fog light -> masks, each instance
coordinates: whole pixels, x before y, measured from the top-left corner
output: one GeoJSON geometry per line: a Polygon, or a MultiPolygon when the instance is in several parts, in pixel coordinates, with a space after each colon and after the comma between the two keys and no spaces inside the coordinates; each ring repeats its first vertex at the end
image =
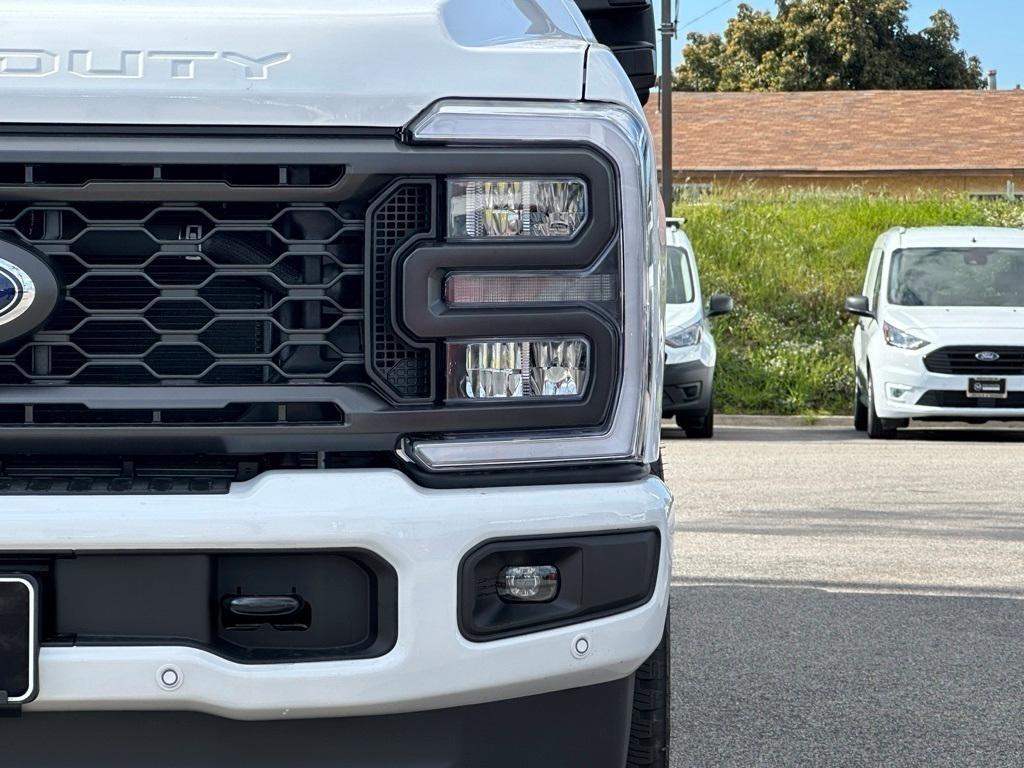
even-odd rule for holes
{"type": "Polygon", "coordinates": [[[906,396],[913,391],[913,387],[908,385],[888,383],[886,388],[888,399],[898,401],[903,401],[906,396]]]}
{"type": "Polygon", "coordinates": [[[581,339],[550,339],[546,340],[513,340],[452,343],[447,345],[448,397],[452,399],[506,399],[552,397],[578,397],[584,393],[589,373],[588,348],[587,342],[581,339]]]}
{"type": "Polygon", "coordinates": [[[510,566],[502,569],[497,580],[497,592],[502,599],[512,602],[530,602],[537,603],[550,602],[556,598],[559,590],[560,578],[558,568],[552,565],[541,565],[539,566],[510,566]]]}
{"type": "Polygon", "coordinates": [[[587,217],[586,187],[582,180],[569,178],[509,179],[505,178],[465,178],[448,181],[449,239],[520,238],[571,238],[581,228],[587,217]]]}

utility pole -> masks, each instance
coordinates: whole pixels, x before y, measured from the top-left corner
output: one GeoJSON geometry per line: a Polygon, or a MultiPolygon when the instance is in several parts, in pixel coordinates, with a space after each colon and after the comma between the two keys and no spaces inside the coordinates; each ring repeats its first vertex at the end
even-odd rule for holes
{"type": "Polygon", "coordinates": [[[662,55],[660,85],[662,154],[662,194],[667,217],[672,215],[674,196],[673,192],[672,111],[672,42],[676,34],[676,24],[673,18],[672,0],[662,0],[660,33],[662,37],[662,55]]]}

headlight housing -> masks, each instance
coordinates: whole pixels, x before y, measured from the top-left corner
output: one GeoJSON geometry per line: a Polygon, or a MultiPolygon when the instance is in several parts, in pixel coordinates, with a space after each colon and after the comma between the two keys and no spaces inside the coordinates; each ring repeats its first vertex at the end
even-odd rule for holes
{"type": "Polygon", "coordinates": [[[929,345],[930,342],[899,329],[891,325],[887,322],[883,322],[883,335],[886,343],[890,346],[906,350],[917,350],[929,345]]]}
{"type": "Polygon", "coordinates": [[[703,322],[698,322],[668,333],[666,337],[666,343],[669,347],[676,348],[686,348],[696,346],[701,343],[703,335],[703,322]]]}
{"type": "Polygon", "coordinates": [[[652,463],[658,457],[663,354],[661,277],[663,238],[649,129],[642,117],[628,108],[609,104],[453,101],[436,104],[408,128],[412,142],[457,148],[491,146],[501,173],[448,177],[447,248],[437,248],[434,260],[418,258],[426,248],[410,254],[402,281],[404,323],[420,338],[438,337],[416,329],[444,327],[446,400],[461,399],[466,407],[516,408],[516,404],[544,410],[565,427],[526,430],[522,420],[508,419],[508,432],[411,435],[403,453],[429,471],[449,471],[605,462],[652,463]],[[519,177],[512,171],[516,157],[530,157],[529,144],[540,147],[573,146],[593,152],[613,168],[614,191],[610,213],[619,220],[612,239],[588,254],[579,250],[596,226],[608,223],[596,214],[587,180],[562,175],[519,177]],[[539,378],[544,395],[525,397],[524,344],[530,344],[529,358],[540,349],[573,351],[530,372],[531,391],[539,378]],[[568,425],[568,413],[601,406],[601,423],[568,425]],[[467,363],[473,364],[488,343],[501,366],[477,368],[483,375],[469,374],[467,363]],[[436,293],[422,286],[437,283],[438,271],[443,275],[436,293]],[[500,274],[500,280],[487,279],[486,266],[500,274]],[[611,257],[616,265],[610,282],[606,270],[611,257]],[[488,395],[482,398],[462,396],[470,392],[488,395]]]}

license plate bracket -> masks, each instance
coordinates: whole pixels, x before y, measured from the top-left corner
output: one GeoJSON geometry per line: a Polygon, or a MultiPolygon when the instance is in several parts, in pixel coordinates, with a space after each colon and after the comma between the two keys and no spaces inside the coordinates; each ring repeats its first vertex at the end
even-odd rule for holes
{"type": "Polygon", "coordinates": [[[974,377],[969,379],[967,390],[967,396],[974,399],[1006,399],[1008,395],[1007,381],[1005,378],[987,377],[974,377]]]}
{"type": "Polygon", "coordinates": [[[32,702],[38,693],[39,616],[38,595],[38,585],[31,576],[20,574],[0,574],[0,707],[15,707],[32,702]]]}

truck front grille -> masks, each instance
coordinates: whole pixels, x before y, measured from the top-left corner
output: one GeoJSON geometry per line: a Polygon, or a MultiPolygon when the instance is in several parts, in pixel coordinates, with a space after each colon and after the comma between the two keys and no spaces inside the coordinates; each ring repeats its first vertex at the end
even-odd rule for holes
{"type": "Polygon", "coordinates": [[[347,215],[338,203],[224,202],[186,203],[115,200],[102,202],[0,203],[0,235],[34,247],[47,256],[62,278],[66,291],[52,318],[35,335],[0,350],[0,385],[49,384],[105,386],[315,384],[364,381],[363,328],[364,218],[347,215]]]}

